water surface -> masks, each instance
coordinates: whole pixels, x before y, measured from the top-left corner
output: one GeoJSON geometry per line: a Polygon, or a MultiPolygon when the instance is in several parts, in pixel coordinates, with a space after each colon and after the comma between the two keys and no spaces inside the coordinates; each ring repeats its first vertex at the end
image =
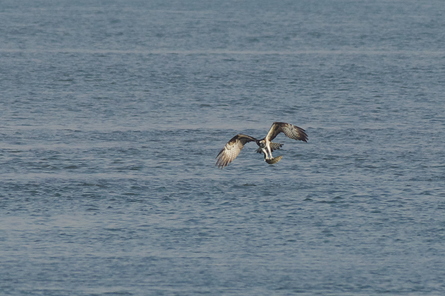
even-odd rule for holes
{"type": "Polygon", "coordinates": [[[0,111],[1,117],[0,176],[0,290],[7,295],[444,295],[445,218],[445,118],[444,106],[445,64],[444,5],[440,0],[421,3],[414,1],[192,1],[7,1],[0,6],[0,111]],[[237,132],[263,138],[273,121],[286,121],[307,129],[309,143],[296,142],[281,135],[276,139],[284,144],[281,161],[273,166],[266,164],[250,143],[233,163],[221,171],[214,166],[216,154],[237,132]]]}

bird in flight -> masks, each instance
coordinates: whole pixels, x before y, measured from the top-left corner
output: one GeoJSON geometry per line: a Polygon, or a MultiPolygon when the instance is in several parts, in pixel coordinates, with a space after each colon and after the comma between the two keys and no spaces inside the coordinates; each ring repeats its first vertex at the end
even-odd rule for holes
{"type": "Polygon", "coordinates": [[[240,134],[233,137],[224,147],[219,153],[216,158],[217,158],[216,166],[223,168],[232,162],[240,153],[246,143],[250,142],[254,142],[260,147],[255,151],[258,153],[263,153],[265,161],[270,164],[273,164],[281,160],[282,156],[274,157],[273,158],[272,151],[279,149],[283,146],[283,144],[270,142],[281,132],[290,138],[307,142],[308,137],[304,129],[288,123],[280,122],[274,122],[266,136],[262,139],[257,139],[248,135],[240,134]]]}

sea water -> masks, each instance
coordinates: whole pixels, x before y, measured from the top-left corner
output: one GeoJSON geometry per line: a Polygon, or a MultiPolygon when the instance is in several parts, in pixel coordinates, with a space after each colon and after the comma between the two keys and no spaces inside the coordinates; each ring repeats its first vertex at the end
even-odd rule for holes
{"type": "Polygon", "coordinates": [[[3,1],[0,5],[0,288],[3,295],[445,295],[445,6],[444,1],[172,1],[25,1],[3,1]],[[223,170],[215,168],[215,157],[229,139],[239,133],[263,138],[274,121],[289,122],[305,129],[309,137],[308,144],[279,135],[275,141],[285,145],[273,154],[284,158],[273,166],[264,162],[254,143],[247,144],[237,159],[223,170]]]}

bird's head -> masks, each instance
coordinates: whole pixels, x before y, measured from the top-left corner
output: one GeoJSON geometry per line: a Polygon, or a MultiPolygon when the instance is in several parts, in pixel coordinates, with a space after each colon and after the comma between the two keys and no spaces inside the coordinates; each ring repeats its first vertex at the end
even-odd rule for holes
{"type": "Polygon", "coordinates": [[[257,141],[258,146],[261,148],[265,148],[266,147],[265,142],[264,140],[261,140],[257,141]]]}

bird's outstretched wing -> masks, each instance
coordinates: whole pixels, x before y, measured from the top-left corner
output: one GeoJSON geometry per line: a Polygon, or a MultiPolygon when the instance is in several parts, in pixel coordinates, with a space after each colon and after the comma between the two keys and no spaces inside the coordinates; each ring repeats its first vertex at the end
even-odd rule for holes
{"type": "Polygon", "coordinates": [[[307,142],[308,138],[307,134],[306,134],[305,130],[299,127],[288,123],[280,122],[274,122],[271,127],[266,137],[269,141],[272,141],[278,134],[282,132],[288,137],[292,139],[299,140],[306,142],[307,142]]]}
{"type": "Polygon", "coordinates": [[[217,158],[217,160],[216,165],[220,168],[222,168],[226,166],[234,160],[239,154],[243,148],[245,144],[249,142],[256,141],[256,139],[250,136],[241,134],[238,134],[231,139],[219,153],[216,158],[217,158]]]}

